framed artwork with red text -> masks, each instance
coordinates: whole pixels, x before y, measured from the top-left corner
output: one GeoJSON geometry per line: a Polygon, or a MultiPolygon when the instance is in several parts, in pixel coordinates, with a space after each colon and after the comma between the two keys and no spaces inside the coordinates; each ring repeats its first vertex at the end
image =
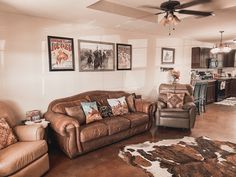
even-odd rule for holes
{"type": "Polygon", "coordinates": [[[49,62],[49,70],[52,71],[73,71],[75,70],[74,61],[74,49],[73,38],[69,38],[52,36],[48,36],[48,44],[49,62]]]}

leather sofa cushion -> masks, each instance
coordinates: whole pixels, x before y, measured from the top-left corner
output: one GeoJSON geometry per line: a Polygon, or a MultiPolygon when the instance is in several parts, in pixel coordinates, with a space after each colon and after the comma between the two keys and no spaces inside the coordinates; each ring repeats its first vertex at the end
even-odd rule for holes
{"type": "Polygon", "coordinates": [[[52,111],[58,113],[66,114],[66,112],[65,108],[68,107],[80,106],[81,104],[81,102],[85,102],[89,100],[86,99],[82,99],[82,98],[77,100],[71,101],[60,102],[56,104],[52,107],[52,111]]]}
{"type": "Polygon", "coordinates": [[[77,119],[79,121],[80,125],[84,124],[86,122],[86,118],[83,110],[81,106],[75,106],[73,107],[65,107],[66,114],[77,119]]]}
{"type": "Polygon", "coordinates": [[[107,125],[99,121],[100,122],[95,122],[84,125],[80,127],[81,131],[80,134],[80,138],[81,142],[85,142],[90,141],[94,139],[101,138],[99,137],[107,136],[108,134],[108,129],[107,125]]]}
{"type": "Polygon", "coordinates": [[[5,148],[0,151],[0,176],[8,176],[13,173],[14,173],[19,170],[30,164],[37,159],[47,153],[48,150],[47,145],[45,140],[39,140],[41,141],[27,142],[19,142],[9,146],[5,148]]]}
{"type": "Polygon", "coordinates": [[[167,109],[162,109],[160,112],[160,117],[166,117],[181,118],[189,118],[189,112],[186,110],[182,109],[170,108],[165,108],[167,109]]]}
{"type": "Polygon", "coordinates": [[[148,114],[143,113],[139,112],[137,112],[133,113],[124,115],[121,116],[123,117],[130,120],[131,124],[131,128],[141,125],[142,125],[149,121],[149,117],[148,114]]]}
{"type": "Polygon", "coordinates": [[[112,134],[118,133],[124,130],[126,130],[130,128],[130,122],[129,120],[119,116],[115,116],[115,117],[103,119],[103,121],[107,126],[108,127],[108,131],[109,135],[114,135],[112,134]]]}

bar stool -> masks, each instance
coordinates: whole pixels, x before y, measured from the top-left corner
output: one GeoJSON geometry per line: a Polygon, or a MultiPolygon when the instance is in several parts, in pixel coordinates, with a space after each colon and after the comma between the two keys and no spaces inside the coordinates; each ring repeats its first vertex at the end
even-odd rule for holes
{"type": "Polygon", "coordinates": [[[201,99],[200,101],[201,86],[202,84],[200,82],[196,82],[198,83],[195,83],[194,88],[194,93],[193,94],[194,98],[194,102],[196,106],[198,114],[199,116],[201,111],[200,109],[200,105],[201,99]]]}
{"type": "Polygon", "coordinates": [[[202,84],[201,82],[200,97],[200,107],[199,105],[201,112],[205,112],[204,113],[206,112],[206,107],[205,109],[206,103],[207,93],[207,89],[208,83],[207,82],[203,82],[202,84]]]}

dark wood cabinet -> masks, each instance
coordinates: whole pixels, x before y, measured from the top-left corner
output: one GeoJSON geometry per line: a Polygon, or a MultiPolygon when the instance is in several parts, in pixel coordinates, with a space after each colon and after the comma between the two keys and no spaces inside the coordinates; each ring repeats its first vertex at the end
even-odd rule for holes
{"type": "Polygon", "coordinates": [[[210,81],[208,82],[207,93],[207,104],[215,102],[216,92],[216,81],[210,81]]]}
{"type": "Polygon", "coordinates": [[[223,67],[234,67],[235,59],[235,50],[232,50],[228,53],[224,54],[223,61],[223,67]]]}
{"type": "Polygon", "coordinates": [[[210,51],[212,49],[208,48],[194,47],[192,49],[192,58],[191,67],[194,68],[207,68],[208,66],[208,59],[212,57],[210,51]]]}
{"type": "Polygon", "coordinates": [[[230,86],[230,96],[235,97],[236,97],[236,79],[231,79],[230,86]]]}

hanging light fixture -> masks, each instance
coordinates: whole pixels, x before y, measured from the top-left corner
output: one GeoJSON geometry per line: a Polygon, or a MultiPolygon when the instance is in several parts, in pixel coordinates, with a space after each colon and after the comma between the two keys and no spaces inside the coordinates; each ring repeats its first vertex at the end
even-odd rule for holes
{"type": "Polygon", "coordinates": [[[174,12],[170,11],[172,12],[166,12],[166,15],[164,16],[160,22],[160,24],[165,25],[163,26],[170,25],[176,25],[182,21],[175,15],[174,16],[174,12]]]}
{"type": "Polygon", "coordinates": [[[221,35],[221,37],[220,42],[218,46],[217,45],[211,49],[211,53],[213,54],[224,53],[229,53],[231,50],[232,49],[228,46],[230,45],[224,44],[223,45],[222,38],[224,31],[220,31],[221,35]]]}

